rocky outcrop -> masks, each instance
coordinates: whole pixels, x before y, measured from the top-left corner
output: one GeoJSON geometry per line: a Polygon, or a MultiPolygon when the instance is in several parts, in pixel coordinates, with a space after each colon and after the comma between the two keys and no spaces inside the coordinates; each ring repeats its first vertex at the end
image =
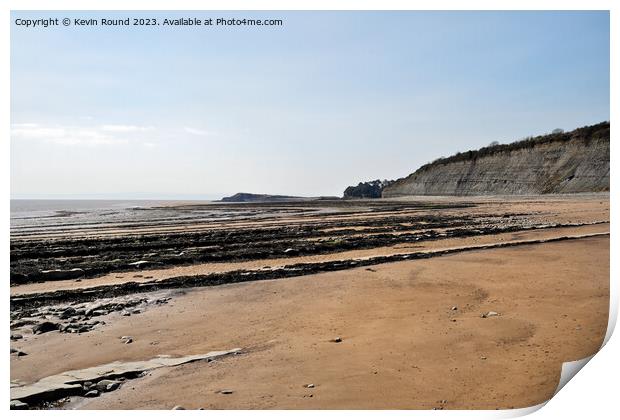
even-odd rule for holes
{"type": "Polygon", "coordinates": [[[343,198],[347,199],[354,198],[381,198],[383,189],[393,183],[395,181],[381,180],[375,180],[373,181],[365,182],[361,182],[356,186],[350,186],[345,189],[343,196],[343,198]]]}
{"type": "Polygon", "coordinates": [[[133,378],[144,372],[165,367],[172,367],[197,361],[204,360],[210,361],[226,356],[238,354],[242,349],[236,348],[225,351],[213,351],[209,353],[179,357],[160,356],[146,361],[114,362],[93,367],[69,371],[46,377],[32,384],[13,387],[10,390],[12,409],[14,400],[17,408],[27,408],[18,404],[38,403],[57,400],[65,396],[78,395],[83,395],[87,397],[96,397],[102,392],[108,392],[116,390],[123,382],[125,378],[133,378]]]}
{"type": "Polygon", "coordinates": [[[515,195],[609,191],[610,151],[610,125],[608,121],[591,126],[583,127],[567,133],[561,132],[526,139],[515,143],[490,146],[474,151],[470,151],[439,159],[423,166],[412,174],[395,182],[383,190],[382,197],[396,197],[414,195],[515,195]]]}
{"type": "Polygon", "coordinates": [[[258,194],[248,193],[237,193],[232,196],[222,198],[221,201],[224,202],[267,202],[282,201],[299,200],[304,199],[301,197],[278,195],[258,194]]]}

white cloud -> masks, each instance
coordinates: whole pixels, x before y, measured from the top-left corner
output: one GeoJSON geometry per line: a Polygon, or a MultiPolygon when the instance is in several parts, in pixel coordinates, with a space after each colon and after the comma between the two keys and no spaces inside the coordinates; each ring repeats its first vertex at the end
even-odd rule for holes
{"type": "Polygon", "coordinates": [[[54,127],[42,127],[35,124],[15,124],[12,126],[11,133],[12,137],[21,137],[35,139],[58,139],[64,137],[66,134],[66,130],[62,128],[54,127]]]}
{"type": "Polygon", "coordinates": [[[112,132],[141,132],[148,131],[153,129],[153,127],[138,126],[132,125],[104,125],[100,127],[102,130],[112,132]]]}
{"type": "Polygon", "coordinates": [[[18,123],[16,124],[12,124],[12,128],[20,129],[21,128],[33,128],[38,127],[38,124],[32,123],[18,123]]]}
{"type": "Polygon", "coordinates": [[[200,136],[207,136],[215,134],[212,132],[200,129],[198,129],[190,127],[184,127],[184,131],[190,134],[200,136]]]}
{"type": "Polygon", "coordinates": [[[50,143],[65,145],[108,145],[127,144],[132,138],[133,134],[150,130],[150,127],[146,127],[122,125],[107,125],[91,127],[89,126],[78,126],[42,125],[30,123],[22,123],[20,124],[12,124],[11,129],[11,140],[18,140],[42,141],[50,143]]]}

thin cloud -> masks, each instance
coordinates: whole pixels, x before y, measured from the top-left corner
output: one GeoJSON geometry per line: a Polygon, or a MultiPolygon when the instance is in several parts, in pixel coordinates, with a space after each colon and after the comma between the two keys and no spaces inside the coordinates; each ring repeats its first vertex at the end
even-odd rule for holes
{"type": "Polygon", "coordinates": [[[215,134],[212,132],[200,129],[198,129],[190,127],[184,127],[184,131],[190,134],[198,136],[207,136],[215,134]]]}
{"type": "Polygon", "coordinates": [[[125,133],[130,132],[141,132],[148,131],[153,129],[153,127],[142,126],[128,125],[104,125],[100,128],[105,131],[116,132],[121,132],[125,133]]]}
{"type": "Polygon", "coordinates": [[[18,129],[25,128],[33,128],[38,127],[38,124],[32,123],[14,123],[16,124],[12,124],[12,128],[18,129]]]}
{"type": "Polygon", "coordinates": [[[39,140],[51,139],[59,139],[65,137],[67,133],[65,129],[60,127],[44,127],[37,124],[14,124],[11,129],[11,136],[14,137],[39,140]]]}
{"type": "Polygon", "coordinates": [[[26,124],[13,124],[11,127],[11,140],[40,141],[62,145],[112,145],[129,143],[127,137],[120,137],[116,134],[124,132],[120,130],[114,131],[106,130],[101,127],[65,126],[50,126],[28,123],[26,124]]]}

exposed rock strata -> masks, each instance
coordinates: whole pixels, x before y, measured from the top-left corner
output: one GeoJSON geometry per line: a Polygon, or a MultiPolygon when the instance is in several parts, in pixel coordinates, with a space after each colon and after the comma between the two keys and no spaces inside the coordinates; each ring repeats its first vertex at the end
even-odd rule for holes
{"type": "Polygon", "coordinates": [[[407,177],[398,180],[383,190],[383,197],[395,197],[419,195],[505,195],[556,194],[609,191],[610,151],[610,124],[605,122],[596,125],[585,127],[566,133],[557,133],[533,138],[510,144],[493,146],[458,154],[448,158],[439,159],[434,162],[423,166],[407,177]]]}
{"type": "Polygon", "coordinates": [[[173,277],[162,280],[141,283],[131,282],[114,285],[95,286],[90,288],[18,295],[11,297],[10,302],[12,317],[19,317],[42,305],[50,305],[68,301],[77,302],[89,302],[97,299],[108,298],[136,293],[146,293],[161,290],[214,286],[252,281],[267,280],[301,276],[321,272],[338,271],[358,267],[368,266],[400,261],[429,258],[472,250],[477,250],[543,243],[605,235],[610,233],[596,233],[592,234],[559,237],[551,239],[541,239],[503,242],[495,244],[477,245],[444,249],[432,251],[424,251],[355,259],[331,261],[315,263],[302,263],[273,268],[254,270],[241,270],[219,273],[173,277]]]}

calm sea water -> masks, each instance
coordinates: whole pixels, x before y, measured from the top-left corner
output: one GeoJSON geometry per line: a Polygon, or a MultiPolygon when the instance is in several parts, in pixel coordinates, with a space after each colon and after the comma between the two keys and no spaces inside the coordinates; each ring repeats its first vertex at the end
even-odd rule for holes
{"type": "MultiPolygon", "coordinates": [[[[223,207],[208,204],[215,202],[207,200],[50,200],[12,199],[11,204],[11,235],[17,237],[41,233],[61,235],[83,229],[89,230],[101,228],[125,228],[130,229],[136,227],[174,225],[248,218],[254,220],[273,217],[288,216],[296,210],[284,209],[270,209],[263,211],[256,209],[248,209],[244,206],[227,205],[223,207]],[[194,206],[183,206],[191,203],[194,206]]],[[[327,212],[332,211],[326,208],[317,210],[313,207],[312,211],[327,212]]],[[[301,208],[297,211],[307,211],[301,208]]]]}
{"type": "Polygon", "coordinates": [[[75,227],[86,225],[106,223],[123,223],[153,221],[183,217],[183,212],[166,209],[169,205],[187,203],[207,203],[207,201],[149,200],[46,200],[12,199],[11,204],[11,232],[26,230],[52,228],[60,226],[75,227]]]}
{"type": "Polygon", "coordinates": [[[67,199],[63,200],[43,199],[12,199],[10,204],[11,208],[11,217],[20,216],[51,214],[61,211],[87,211],[110,210],[116,210],[134,207],[150,207],[175,202],[173,201],[132,200],[75,200],[67,199]]]}

